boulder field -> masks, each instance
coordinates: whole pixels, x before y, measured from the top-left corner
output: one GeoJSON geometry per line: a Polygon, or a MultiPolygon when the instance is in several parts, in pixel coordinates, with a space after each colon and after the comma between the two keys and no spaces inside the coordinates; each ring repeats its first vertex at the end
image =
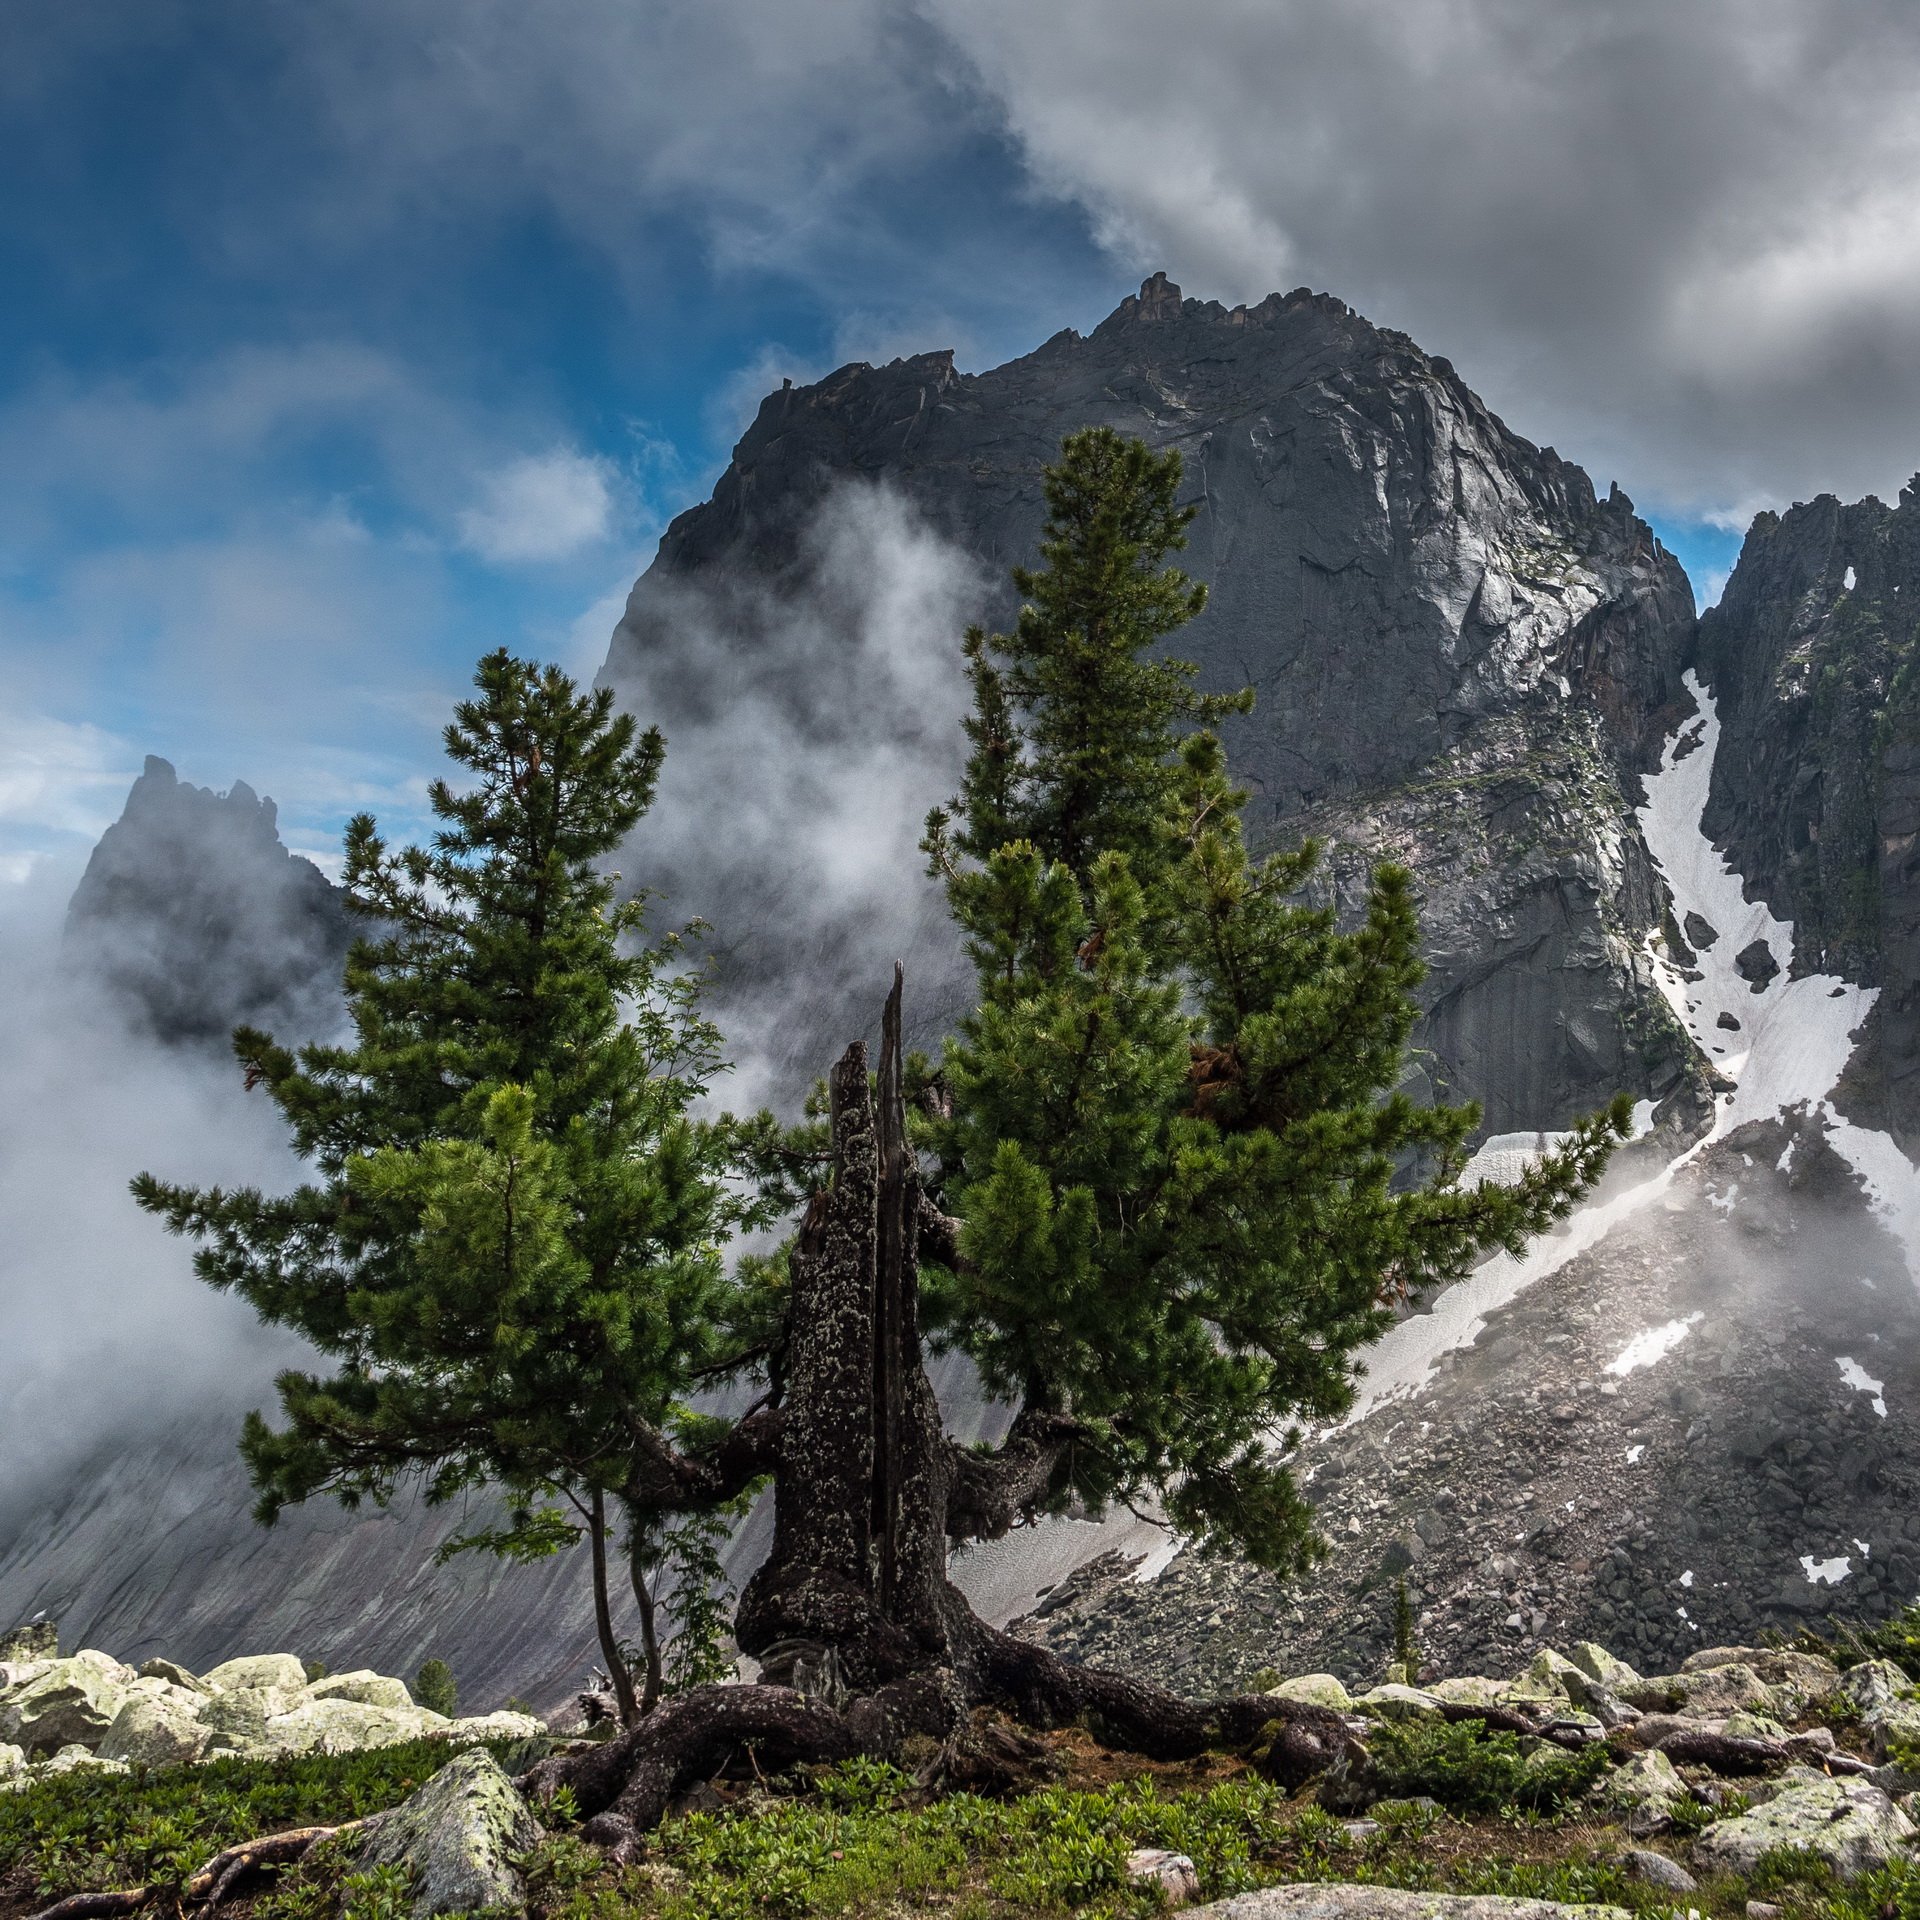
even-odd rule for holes
{"type": "Polygon", "coordinates": [[[25,1785],[49,1772],[86,1768],[122,1771],[235,1757],[257,1759],[312,1752],[347,1752],[433,1737],[459,1745],[543,1735],[546,1725],[532,1714],[508,1711],[453,1719],[416,1704],[404,1681],[368,1670],[309,1678],[302,1660],[278,1652],[232,1659],[198,1675],[166,1659],[151,1659],[136,1670],[99,1650],[84,1649],[64,1658],[51,1655],[0,1660],[0,1789],[25,1785]]]}

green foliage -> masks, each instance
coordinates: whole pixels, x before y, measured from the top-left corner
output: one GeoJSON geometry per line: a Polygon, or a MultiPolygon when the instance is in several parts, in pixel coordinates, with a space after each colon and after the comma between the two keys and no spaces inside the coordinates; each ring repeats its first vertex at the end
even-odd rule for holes
{"type": "Polygon", "coordinates": [[[1369,1784],[1381,1799],[1431,1798],[1445,1808],[1462,1813],[1485,1813],[1505,1810],[1552,1811],[1583,1795],[1604,1773],[1611,1759],[1602,1745],[1574,1753],[1543,1746],[1528,1754],[1514,1735],[1486,1729],[1477,1722],[1407,1721],[1382,1725],[1369,1736],[1369,1784]]]}
{"type": "Polygon", "coordinates": [[[307,1684],[311,1685],[326,1677],[328,1670],[324,1662],[309,1659],[302,1662],[307,1684]]]}
{"type": "Polygon", "coordinates": [[[341,1883],[339,1920],[412,1920],[412,1875],[404,1866],[384,1865],[345,1875],[341,1883]]]}
{"type": "Polygon", "coordinates": [[[1814,1850],[1803,1847],[1786,1846],[1770,1849],[1760,1857],[1747,1877],[1748,1887],[1753,1895],[1763,1899],[1784,1891],[1823,1891],[1832,1886],[1836,1877],[1831,1863],[1814,1850]]]}
{"type": "Polygon", "coordinates": [[[722,1555],[735,1523],[744,1516],[752,1496],[743,1495],[719,1509],[685,1515],[663,1531],[661,1561],[674,1583],[666,1608],[675,1630],[664,1659],[666,1690],[672,1694],[735,1677],[734,1657],[728,1650],[735,1592],[727,1576],[722,1555]]]}
{"type": "Polygon", "coordinates": [[[77,1769],[0,1795],[0,1884],[19,1876],[43,1897],[141,1884],[177,1887],[219,1850],[244,1840],[302,1825],[335,1825],[397,1804],[447,1762],[445,1742],[425,1740],[352,1754],[298,1756],[265,1761],[221,1759],[197,1766],[150,1770],[123,1775],[77,1769]]]}
{"type": "MultiPolygon", "coordinates": [[[[996,1910],[1144,1916],[1158,1910],[1158,1896],[1124,1881],[1125,1856],[1136,1846],[1168,1847],[1193,1857],[1206,1898],[1252,1887],[1284,1796],[1261,1781],[1244,1779],[1202,1792],[1163,1796],[1150,1781],[1126,1782],[1098,1792],[1053,1789],[1006,1802],[961,1795],[903,1808],[911,1783],[894,1769],[855,1763],[815,1775],[819,1801],[761,1801],[749,1816],[694,1815],[661,1828],[655,1851],[670,1875],[643,1903],[664,1920],[749,1920],[749,1915],[834,1913],[867,1906],[910,1911],[970,1895],[996,1910]]],[[[584,1920],[588,1900],[557,1910],[584,1920]]]]}
{"type": "Polygon", "coordinates": [[[1271,1442],[1292,1417],[1333,1417],[1351,1403],[1350,1355],[1385,1326],[1394,1297],[1461,1274],[1490,1246],[1519,1247],[1583,1193],[1628,1123],[1624,1098],[1511,1188],[1457,1186],[1475,1110],[1421,1106],[1397,1093],[1422,965],[1410,876],[1383,865],[1357,927],[1301,900],[1316,850],[1254,858],[1212,722],[1250,699],[1196,694],[1192,666],[1156,650],[1203,602],[1202,592],[1163,560],[1184,543],[1178,458],[1096,428],[1070,436],[1048,478],[1042,570],[1014,575],[1026,603],[1010,635],[969,634],[971,756],[957,802],[931,815],[924,844],[977,970],[978,1005],[946,1049],[942,1072],[951,1110],[925,1129],[945,1204],[963,1223],[960,1266],[928,1276],[927,1325],[976,1359],[992,1391],[1074,1419],[1080,1434],[1049,1496],[1097,1505],[1152,1488],[1185,1533],[1284,1568],[1314,1553],[1310,1518],[1271,1442]],[[1416,1161],[1436,1170],[1424,1184],[1404,1178],[1416,1161]]]}
{"type": "Polygon", "coordinates": [[[283,1427],[252,1415],[242,1441],[263,1522],[316,1493],[383,1502],[410,1475],[438,1502],[485,1483],[508,1490],[510,1516],[455,1543],[527,1560],[569,1545],[602,1495],[647,1520],[690,1398],[758,1347],[775,1301],[732,1284],[722,1253],[732,1227],[764,1216],[737,1174],[765,1126],[699,1118],[694,1109],[723,1065],[681,933],[646,941],[646,895],[621,899],[608,863],[651,805],[665,743],[555,670],[501,653],[488,655],[444,736],[463,781],[434,780],[428,793],[440,826],[429,846],[390,850],[365,814],[346,833],[345,897],[365,929],[345,967],[352,1042],[290,1051],[258,1031],[234,1036],[248,1084],[266,1088],[314,1177],[288,1196],[135,1180],[135,1197],[173,1230],[199,1240],[198,1273],[301,1335],[335,1365],[331,1377],[291,1370],[278,1380],[283,1427]]]}
{"type": "Polygon", "coordinates": [[[457,1712],[457,1688],[451,1668],[444,1660],[434,1657],[423,1663],[414,1681],[413,1692],[416,1702],[425,1709],[453,1718],[457,1712]]]}
{"type": "Polygon", "coordinates": [[[1411,1684],[1417,1681],[1420,1661],[1416,1639],[1414,1612],[1406,1579],[1402,1577],[1396,1580],[1394,1591],[1393,1622],[1394,1659],[1401,1667],[1406,1681],[1411,1684]]]}
{"type": "MultiPolygon", "coordinates": [[[[1910,1605],[1886,1621],[1829,1621],[1829,1637],[1808,1626],[1790,1641],[1792,1649],[1830,1658],[1844,1671],[1872,1659],[1885,1659],[1900,1667],[1915,1684],[1920,1686],[1920,1604],[1910,1605]]],[[[1841,1695],[1826,1705],[1837,1710],[1851,1704],[1841,1695]]]]}

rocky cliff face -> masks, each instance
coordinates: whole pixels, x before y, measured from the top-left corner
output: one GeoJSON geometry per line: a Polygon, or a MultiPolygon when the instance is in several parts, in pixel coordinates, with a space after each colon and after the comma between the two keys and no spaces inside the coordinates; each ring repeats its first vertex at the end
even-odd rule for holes
{"type": "MultiPolygon", "coordinates": [[[[1637,947],[1659,910],[1628,808],[1630,789],[1675,715],[1693,608],[1687,580],[1618,491],[1600,500],[1582,470],[1510,432],[1447,364],[1326,297],[1301,292],[1234,309],[1190,299],[1156,275],[1089,336],[1064,331],[1028,356],[979,375],[959,374],[945,352],[838,373],[767,397],[710,501],[674,521],[618,628],[603,677],[675,741],[751,684],[755,698],[807,702],[817,689],[822,650],[793,647],[780,611],[818,589],[822,505],[877,484],[974,563],[963,614],[999,624],[1014,612],[1005,569],[1033,555],[1043,512],[1041,472],[1067,430],[1097,422],[1182,451],[1195,518],[1187,564],[1212,590],[1208,611],[1178,638],[1210,687],[1255,686],[1259,708],[1228,740],[1237,774],[1254,790],[1253,828],[1269,844],[1316,831],[1335,845],[1331,880],[1349,892],[1375,853],[1407,859],[1423,882],[1434,967],[1422,1040],[1433,1085],[1485,1101],[1493,1130],[1557,1125],[1623,1087],[1660,1095],[1680,1083],[1685,1045],[1664,1019],[1637,947]],[[688,630],[725,636],[721,650],[690,652],[688,630]]],[[[810,952],[784,952],[776,939],[740,956],[745,973],[785,978],[790,1026],[815,1035],[811,1074],[846,1018],[810,952]]],[[[744,889],[710,848],[670,888],[718,923],[724,947],[748,914],[744,889]]],[[[916,810],[951,788],[959,740],[912,713],[916,783],[889,799],[916,810]]],[[[954,963],[935,915],[907,923],[923,980],[950,981],[954,963]]],[[[900,723],[848,685],[846,724],[879,739],[900,723]]],[[[952,656],[954,626],[901,641],[952,656]]],[[[863,1002],[889,954],[863,955],[863,1002]]]]}
{"type": "Polygon", "coordinates": [[[69,908],[65,948],[76,964],[94,975],[129,1015],[162,1040],[220,1042],[242,1022],[307,1036],[335,1018],[342,962],[351,936],[338,892],[316,866],[286,850],[278,835],[275,805],[239,781],[223,794],[180,782],[168,761],[149,755],[122,814],[95,849],[69,908]]]}
{"type": "Polygon", "coordinates": [[[1882,989],[1842,1096],[1843,1110],[1892,1132],[1910,1152],[1920,1145],[1920,722],[1920,686],[1913,669],[1920,618],[1920,475],[1891,509],[1873,497],[1848,506],[1829,496],[1755,519],[1722,600],[1700,622],[1700,665],[1719,701],[1725,727],[1705,825],[1760,898],[1796,925],[1795,971],[1830,971],[1882,989]]]}

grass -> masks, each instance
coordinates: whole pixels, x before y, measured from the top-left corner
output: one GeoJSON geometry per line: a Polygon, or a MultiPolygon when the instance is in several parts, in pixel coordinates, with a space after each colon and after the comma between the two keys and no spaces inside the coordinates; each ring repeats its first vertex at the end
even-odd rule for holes
{"type": "MultiPolygon", "coordinates": [[[[1283,1881],[1326,1880],[1620,1906],[1652,1920],[1694,1907],[1705,1920],[1743,1920],[1748,1898],[1767,1898],[1796,1920],[1920,1920],[1920,1874],[1897,1868],[1843,1889],[1807,1857],[1771,1856],[1750,1878],[1716,1877],[1683,1899],[1626,1875],[1617,1858],[1628,1837],[1583,1796],[1586,1757],[1528,1752],[1509,1738],[1413,1724],[1374,1744],[1391,1752],[1395,1793],[1360,1824],[1336,1819],[1309,1795],[1293,1798],[1237,1759],[1217,1755],[1189,1766],[1148,1768],[1102,1753],[1081,1733],[1051,1736],[1051,1760],[1064,1778],[1011,1797],[930,1796],[898,1769],[869,1760],[768,1781],[721,1782],[722,1807],[665,1822],[640,1865],[617,1871],[569,1831],[557,1831],[525,1862],[533,1920],[1131,1920],[1159,1914],[1161,1897],[1126,1880],[1126,1856],[1137,1847],[1167,1847],[1194,1860],[1204,1900],[1283,1881]],[[1453,1810],[1414,1804],[1417,1795],[1450,1800],[1453,1810]]],[[[0,1798],[0,1915],[19,1915],[67,1891],[144,1883],[173,1888],[220,1846],[281,1827],[342,1822],[396,1802],[445,1760],[445,1747],[427,1742],[373,1753],[261,1763],[238,1761],[131,1776],[65,1775],[0,1798]]],[[[350,1861],[322,1854],[252,1900],[250,1920],[407,1920],[410,1896],[404,1873],[352,1871],[350,1861]]],[[[1666,1842],[1684,1862],[1686,1838],[1666,1842]]]]}

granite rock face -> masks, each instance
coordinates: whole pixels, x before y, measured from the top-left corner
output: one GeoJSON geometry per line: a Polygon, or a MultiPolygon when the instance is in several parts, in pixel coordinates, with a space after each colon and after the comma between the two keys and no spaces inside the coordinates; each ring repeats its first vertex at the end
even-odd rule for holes
{"type": "MultiPolygon", "coordinates": [[[[1316,831],[1335,849],[1328,882],[1350,897],[1367,859],[1382,852],[1412,863],[1424,888],[1433,970],[1421,1038],[1436,1088],[1484,1100],[1491,1130],[1559,1125],[1622,1088],[1667,1093],[1681,1083],[1686,1043],[1666,1023],[1636,952],[1659,913],[1657,890],[1626,805],[1683,702],[1678,675],[1693,630],[1690,588],[1619,491],[1598,499],[1585,473],[1519,437],[1483,406],[1446,363],[1326,296],[1276,295],[1250,308],[1186,299],[1158,274],[1087,337],[1064,331],[1024,358],[974,376],[956,372],[950,352],[851,367],[768,396],[710,500],[679,517],[633,592],[601,677],[673,741],[731,711],[816,701],[821,678],[846,668],[832,644],[795,640],[790,607],[823,588],[815,527],[825,506],[878,486],[974,565],[965,615],[1003,626],[1014,614],[1006,568],[1033,557],[1043,515],[1041,472],[1068,430],[1099,423],[1178,450],[1198,510],[1185,558],[1210,589],[1209,609],[1175,643],[1200,664],[1202,684],[1253,685],[1258,707],[1228,733],[1235,774],[1252,789],[1251,827],[1264,843],[1316,831]]],[[[703,845],[700,873],[661,876],[669,894],[715,922],[735,970],[783,975],[809,1057],[786,1064],[810,1080],[828,1051],[862,1023],[820,990],[818,955],[804,943],[753,938],[745,887],[703,845]]],[[[851,724],[914,731],[917,783],[897,801],[915,817],[952,788],[961,746],[953,728],[844,694],[851,724]]],[[[907,927],[923,995],[949,994],[958,967],[937,913],[907,927]]],[[[959,627],[913,637],[948,661],[959,627]]]]}
{"type": "Polygon", "coordinates": [[[1920,1144],[1920,716],[1920,686],[1912,667],[1920,610],[1920,475],[1891,508],[1873,497],[1848,505],[1830,496],[1755,517],[1724,595],[1699,623],[1700,668],[1718,702],[1722,730],[1705,827],[1758,897],[1796,926],[1795,973],[1828,972],[1882,989],[1838,1101],[1849,1117],[1891,1132],[1910,1153],[1920,1144]]]}
{"type": "Polygon", "coordinates": [[[223,794],[181,783],[168,761],[149,755],[120,818],[103,836],[68,907],[66,952],[141,1024],[164,1040],[222,1043],[237,1024],[249,1023],[304,1036],[329,1025],[336,1016],[341,967],[350,936],[339,893],[314,864],[289,852],[279,838],[275,805],[239,781],[223,794]]]}

